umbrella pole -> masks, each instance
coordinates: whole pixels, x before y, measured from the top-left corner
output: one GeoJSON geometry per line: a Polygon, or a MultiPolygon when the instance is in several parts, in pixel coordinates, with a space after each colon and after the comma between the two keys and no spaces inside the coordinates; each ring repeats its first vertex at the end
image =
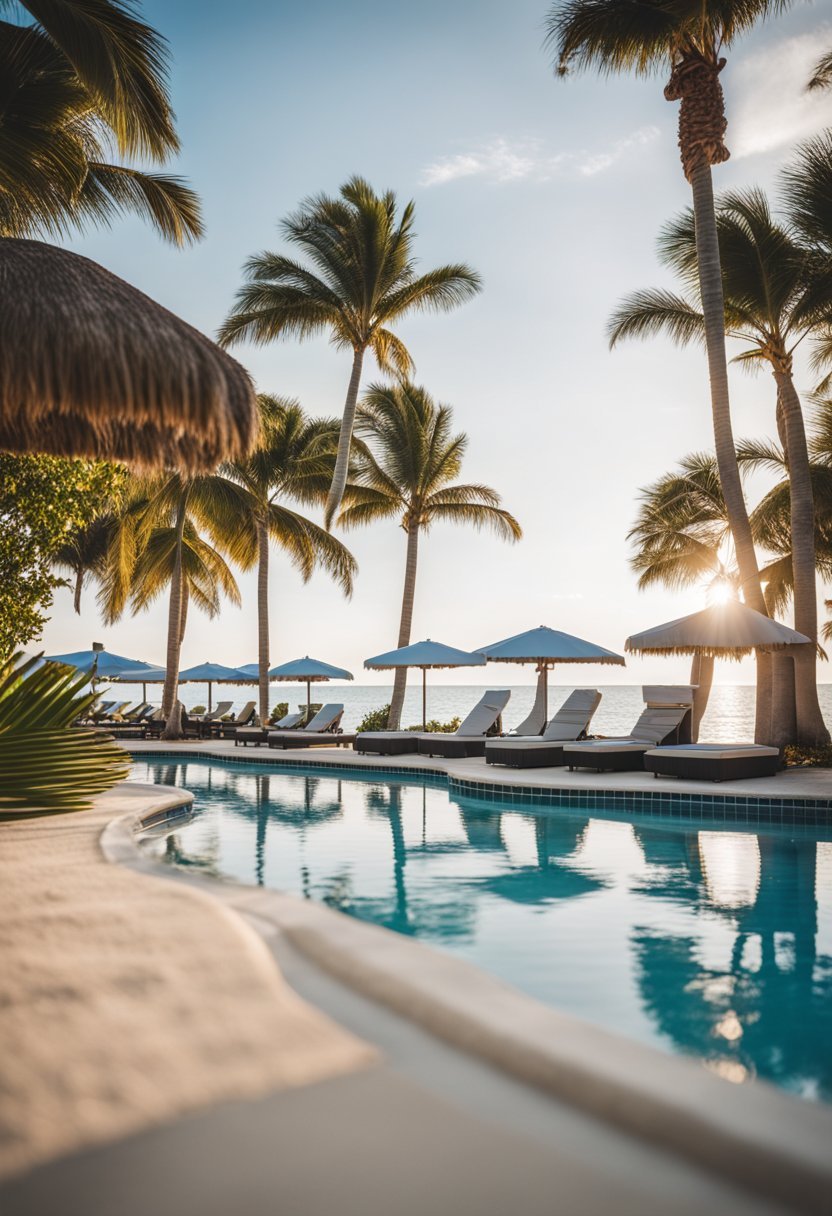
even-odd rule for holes
{"type": "Polygon", "coordinates": [[[422,667],[423,679],[422,698],[423,720],[423,732],[426,731],[426,668],[422,667]]]}
{"type": "Polygon", "coordinates": [[[548,664],[544,662],[543,666],[544,688],[544,724],[547,724],[549,719],[548,710],[548,679],[549,669],[548,664]]]}
{"type": "Polygon", "coordinates": [[[208,713],[212,712],[212,683],[209,679],[208,684],[208,713]]]}
{"type": "Polygon", "coordinates": [[[311,680],[307,679],[307,726],[310,720],[311,708],[311,680]]]}

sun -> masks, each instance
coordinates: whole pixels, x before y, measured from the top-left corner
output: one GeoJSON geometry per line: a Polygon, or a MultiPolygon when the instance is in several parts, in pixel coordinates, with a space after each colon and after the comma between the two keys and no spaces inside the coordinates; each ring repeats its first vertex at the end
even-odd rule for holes
{"type": "Polygon", "coordinates": [[[727,603],[735,598],[734,592],[731,586],[725,582],[718,582],[709,589],[708,598],[712,605],[721,605],[727,603]]]}

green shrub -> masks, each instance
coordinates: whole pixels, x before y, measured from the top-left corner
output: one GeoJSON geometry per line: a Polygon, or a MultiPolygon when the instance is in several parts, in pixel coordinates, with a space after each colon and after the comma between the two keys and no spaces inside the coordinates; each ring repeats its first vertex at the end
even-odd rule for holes
{"type": "Polygon", "coordinates": [[[387,728],[388,719],[390,708],[390,703],[368,712],[361,721],[356,728],[356,732],[373,731],[383,730],[387,728]]]}
{"type": "Polygon", "coordinates": [[[288,711],[288,702],[280,702],[275,704],[271,712],[269,721],[273,723],[278,721],[287,715],[288,711]]]}
{"type": "Polygon", "coordinates": [[[130,758],[104,731],[72,725],[89,712],[98,694],[83,691],[89,682],[89,673],[79,673],[60,664],[48,662],[39,667],[37,659],[18,654],[0,666],[0,812],[73,811],[87,809],[95,795],[104,792],[128,775],[130,758]]]}
{"type": "Polygon", "coordinates": [[[817,767],[832,768],[832,744],[817,748],[808,748],[795,745],[787,745],[784,751],[786,766],[803,767],[817,767]]]}
{"type": "Polygon", "coordinates": [[[461,722],[461,718],[458,716],[450,720],[449,722],[443,723],[435,719],[430,720],[423,726],[420,724],[410,726],[406,729],[413,731],[423,731],[429,733],[452,733],[457,730],[461,722]]]}
{"type": "Polygon", "coordinates": [[[196,705],[186,712],[191,715],[203,715],[206,711],[206,706],[202,705],[196,705]]]}

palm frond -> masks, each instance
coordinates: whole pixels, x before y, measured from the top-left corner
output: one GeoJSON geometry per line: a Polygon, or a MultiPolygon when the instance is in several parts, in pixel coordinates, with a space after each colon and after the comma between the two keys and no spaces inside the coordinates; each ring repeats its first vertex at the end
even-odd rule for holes
{"type": "Polygon", "coordinates": [[[384,296],[378,303],[376,313],[383,322],[390,322],[410,311],[429,311],[438,312],[449,311],[472,298],[482,290],[482,281],[479,274],[463,263],[443,266],[412,279],[384,296]]]}
{"type": "Polygon", "coordinates": [[[72,66],[112,130],[121,151],[129,155],[149,155],[159,161],[179,147],[168,95],[168,52],[164,39],[149,26],[139,20],[123,0],[22,0],[24,6],[72,66]]]}
{"type": "Polygon", "coordinates": [[[819,59],[815,66],[811,77],[807,85],[807,90],[811,91],[832,88],[832,51],[829,51],[819,59]]]}
{"type": "Polygon", "coordinates": [[[607,329],[610,348],[626,338],[649,338],[665,333],[680,346],[692,342],[704,343],[704,318],[701,311],[685,298],[668,291],[647,289],[634,293],[625,299],[611,316],[607,329]]]}
{"type": "Polygon", "coordinates": [[[39,667],[40,658],[17,654],[0,666],[0,813],[67,812],[87,809],[96,795],[106,791],[129,774],[129,756],[104,732],[72,725],[92,709],[97,693],[85,691],[90,676],[48,661],[39,667]]]}
{"type": "Polygon", "coordinates": [[[786,469],[785,457],[782,448],[771,440],[742,440],[737,443],[737,457],[739,464],[743,467],[754,469],[765,469],[773,472],[779,476],[783,475],[786,469]]]}
{"type": "Polygon", "coordinates": [[[832,249],[832,130],[827,130],[798,146],[793,159],[781,173],[781,198],[784,210],[802,237],[829,253],[832,249]]]}
{"type": "Polygon", "coordinates": [[[132,168],[89,161],[87,174],[77,198],[76,209],[82,227],[85,220],[109,223],[121,212],[131,211],[150,222],[164,238],[178,246],[189,244],[201,238],[203,233],[200,202],[197,195],[179,177],[143,172],[132,168]]]}
{"type": "Polygon", "coordinates": [[[522,538],[522,528],[514,516],[506,510],[483,502],[464,502],[444,501],[440,499],[431,503],[425,526],[429,527],[433,522],[445,522],[472,527],[478,530],[490,530],[500,539],[510,542],[516,542],[522,538]]]}

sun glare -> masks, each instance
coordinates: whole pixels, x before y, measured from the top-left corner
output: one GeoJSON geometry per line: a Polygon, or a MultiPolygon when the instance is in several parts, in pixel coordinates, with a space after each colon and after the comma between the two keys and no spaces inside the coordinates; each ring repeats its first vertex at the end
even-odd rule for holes
{"type": "Polygon", "coordinates": [[[708,593],[709,603],[718,605],[725,604],[734,598],[733,590],[728,583],[721,582],[711,587],[708,593]]]}

